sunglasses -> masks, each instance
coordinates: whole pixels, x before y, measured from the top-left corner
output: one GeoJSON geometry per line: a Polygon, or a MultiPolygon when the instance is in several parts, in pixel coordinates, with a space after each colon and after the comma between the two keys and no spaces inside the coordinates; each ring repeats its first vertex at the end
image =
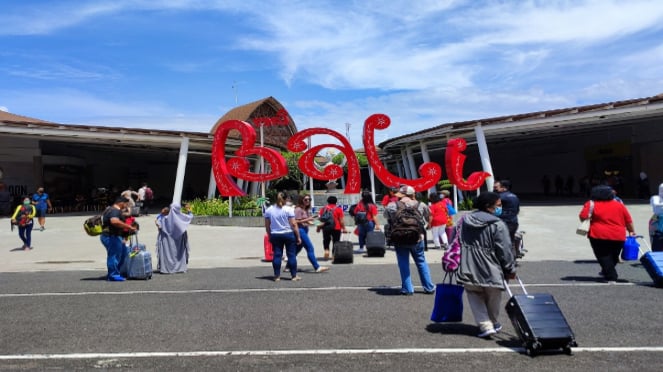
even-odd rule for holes
{"type": "Polygon", "coordinates": [[[310,201],[312,199],[308,198],[305,198],[302,200],[306,201],[310,201]]]}

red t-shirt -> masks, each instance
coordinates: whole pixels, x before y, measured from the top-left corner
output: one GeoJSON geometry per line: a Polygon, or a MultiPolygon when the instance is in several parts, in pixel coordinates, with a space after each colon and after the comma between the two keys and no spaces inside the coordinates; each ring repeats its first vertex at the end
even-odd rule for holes
{"type": "MultiPolygon", "coordinates": [[[[608,201],[594,201],[594,207],[590,226],[589,237],[593,238],[606,240],[625,241],[627,232],[626,225],[632,222],[632,218],[626,207],[621,203],[615,200],[608,201]]],[[[586,219],[589,215],[589,207],[590,203],[588,200],[584,205],[579,215],[580,219],[586,219]]]]}
{"type": "Polygon", "coordinates": [[[368,205],[368,210],[365,210],[364,205],[364,203],[360,202],[358,202],[354,210],[355,214],[357,212],[366,212],[367,220],[370,221],[375,221],[375,217],[378,213],[377,207],[374,203],[373,205],[372,203],[368,205]]]}
{"type": "Polygon", "coordinates": [[[436,227],[434,226],[439,226],[446,225],[449,218],[448,212],[447,205],[444,201],[438,201],[440,202],[433,203],[430,207],[431,214],[432,220],[431,226],[436,227]]]}
{"type": "Polygon", "coordinates": [[[344,213],[342,208],[337,206],[336,204],[328,204],[328,205],[321,209],[319,213],[320,217],[323,214],[326,208],[333,209],[333,213],[335,224],[334,229],[337,230],[341,230],[342,228],[340,221],[342,221],[344,217],[344,213]]]}
{"type": "Polygon", "coordinates": [[[391,196],[388,194],[384,196],[382,201],[381,204],[385,207],[391,202],[396,202],[398,201],[398,197],[394,196],[391,196]]]}

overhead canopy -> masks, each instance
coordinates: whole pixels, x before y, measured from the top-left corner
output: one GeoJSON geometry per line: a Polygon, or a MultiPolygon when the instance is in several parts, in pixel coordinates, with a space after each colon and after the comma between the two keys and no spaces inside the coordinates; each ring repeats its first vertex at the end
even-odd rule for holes
{"type": "Polygon", "coordinates": [[[663,116],[663,94],[650,97],[545,111],[442,124],[434,127],[392,138],[379,144],[381,149],[390,153],[400,153],[400,149],[422,142],[428,145],[446,146],[447,137],[452,138],[463,137],[470,143],[476,141],[474,128],[480,125],[483,129],[488,143],[493,144],[509,141],[516,138],[521,139],[534,140],[544,138],[564,137],[572,133],[576,135],[585,132],[593,132],[598,129],[624,125],[625,123],[636,124],[640,121],[650,121],[654,118],[663,116]]]}

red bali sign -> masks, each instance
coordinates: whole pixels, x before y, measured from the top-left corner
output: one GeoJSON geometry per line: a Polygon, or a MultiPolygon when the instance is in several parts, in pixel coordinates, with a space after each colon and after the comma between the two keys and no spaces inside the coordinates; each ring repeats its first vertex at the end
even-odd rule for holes
{"type": "MultiPolygon", "coordinates": [[[[212,167],[218,190],[222,196],[240,196],[245,194],[232,179],[232,177],[255,182],[263,182],[280,178],[288,174],[286,162],[279,152],[268,148],[255,146],[256,135],[254,127],[244,121],[230,120],[221,124],[215,133],[212,151],[212,167]],[[242,138],[242,144],[231,159],[227,161],[225,144],[229,134],[232,129],[238,130],[242,138]],[[262,157],[269,166],[270,173],[251,173],[248,155],[262,157]]],[[[336,148],[346,156],[348,176],[344,193],[348,194],[359,193],[361,189],[360,165],[348,140],[341,133],[325,128],[310,128],[297,133],[290,138],[287,144],[288,151],[303,152],[298,164],[302,172],[313,179],[324,180],[335,180],[343,175],[343,167],[333,164],[320,169],[314,161],[316,155],[326,148],[336,148]],[[342,144],[325,144],[313,146],[309,149],[305,139],[315,135],[330,135],[342,144]]],[[[427,190],[435,186],[442,176],[442,169],[439,164],[432,162],[423,163],[418,170],[421,177],[414,179],[405,179],[392,174],[380,161],[374,141],[374,130],[384,130],[390,126],[389,116],[382,114],[374,114],[365,120],[363,131],[363,143],[368,161],[376,176],[382,183],[388,186],[408,185],[419,191],[427,190]]],[[[445,166],[449,174],[449,181],[462,190],[474,190],[479,188],[490,174],[485,172],[473,172],[466,180],[462,177],[464,163],[466,156],[462,153],[467,147],[465,139],[450,139],[445,154],[445,166]]],[[[288,117],[286,110],[280,110],[274,118],[259,118],[253,121],[257,125],[287,125],[288,117]]]]}

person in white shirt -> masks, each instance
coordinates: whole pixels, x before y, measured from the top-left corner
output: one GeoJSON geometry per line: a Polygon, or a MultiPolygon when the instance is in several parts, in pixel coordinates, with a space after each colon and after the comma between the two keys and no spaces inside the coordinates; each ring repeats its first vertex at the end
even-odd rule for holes
{"type": "Polygon", "coordinates": [[[652,251],[663,251],[663,183],[659,185],[659,193],[650,197],[650,204],[652,208],[653,214],[649,222],[649,231],[652,251]]]}
{"type": "Polygon", "coordinates": [[[291,273],[292,281],[298,281],[302,279],[297,274],[297,261],[296,256],[297,246],[301,244],[301,239],[295,218],[294,208],[290,205],[286,205],[288,198],[284,192],[277,193],[277,201],[265,211],[265,228],[274,252],[274,257],[272,263],[274,275],[274,281],[280,281],[280,275],[284,248],[286,253],[288,261],[288,266],[291,273]]]}

